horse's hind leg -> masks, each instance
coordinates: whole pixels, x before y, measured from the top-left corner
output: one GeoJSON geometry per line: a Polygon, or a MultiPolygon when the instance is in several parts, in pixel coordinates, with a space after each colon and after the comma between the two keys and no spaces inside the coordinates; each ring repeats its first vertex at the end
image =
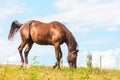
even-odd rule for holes
{"type": "Polygon", "coordinates": [[[25,65],[28,66],[28,54],[31,48],[32,48],[33,42],[31,41],[30,40],[27,44],[26,48],[24,52],[25,60],[25,65]]]}
{"type": "Polygon", "coordinates": [[[24,66],[24,59],[22,53],[22,51],[26,44],[26,41],[22,41],[19,47],[18,48],[18,49],[20,56],[22,64],[21,68],[22,67],[24,66]]]}

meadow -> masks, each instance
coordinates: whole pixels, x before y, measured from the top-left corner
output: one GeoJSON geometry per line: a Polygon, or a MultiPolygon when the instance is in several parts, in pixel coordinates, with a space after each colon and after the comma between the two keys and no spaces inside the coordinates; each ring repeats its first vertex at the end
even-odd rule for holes
{"type": "Polygon", "coordinates": [[[21,70],[20,66],[16,65],[12,65],[8,64],[4,65],[1,64],[0,67],[0,80],[120,80],[120,70],[110,69],[104,69],[100,70],[99,68],[91,68],[79,67],[76,69],[71,69],[68,67],[61,67],[61,69],[53,69],[52,66],[38,66],[32,65],[28,68],[22,68],[21,70]]]}

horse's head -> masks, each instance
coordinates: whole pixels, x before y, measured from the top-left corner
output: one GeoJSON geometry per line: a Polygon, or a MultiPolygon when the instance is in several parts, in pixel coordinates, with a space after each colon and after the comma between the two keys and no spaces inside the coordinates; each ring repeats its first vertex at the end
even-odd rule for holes
{"type": "Polygon", "coordinates": [[[67,58],[69,65],[70,68],[76,68],[77,66],[76,67],[77,57],[77,52],[80,50],[77,50],[73,51],[69,53],[67,58]]]}

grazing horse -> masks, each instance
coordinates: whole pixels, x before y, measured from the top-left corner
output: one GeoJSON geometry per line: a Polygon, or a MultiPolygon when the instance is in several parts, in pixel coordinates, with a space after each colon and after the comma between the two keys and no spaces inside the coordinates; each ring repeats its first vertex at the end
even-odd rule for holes
{"type": "Polygon", "coordinates": [[[24,66],[24,62],[25,60],[25,65],[28,65],[28,54],[30,50],[32,47],[33,43],[36,43],[42,45],[53,45],[55,50],[56,60],[56,62],[54,66],[52,67],[55,68],[57,67],[60,68],[60,61],[62,57],[62,52],[60,46],[62,44],[65,42],[68,48],[68,55],[67,60],[70,68],[76,68],[77,54],[78,50],[77,49],[77,43],[74,37],[70,31],[61,23],[56,21],[54,21],[50,23],[45,23],[35,20],[30,20],[23,24],[20,23],[16,20],[12,22],[10,31],[8,36],[8,40],[11,40],[15,34],[18,30],[20,31],[21,41],[21,43],[19,47],[18,48],[18,49],[20,56],[22,64],[21,68],[22,67],[24,66]],[[22,55],[22,51],[25,46],[26,46],[26,48],[24,52],[24,56],[22,55]]]}

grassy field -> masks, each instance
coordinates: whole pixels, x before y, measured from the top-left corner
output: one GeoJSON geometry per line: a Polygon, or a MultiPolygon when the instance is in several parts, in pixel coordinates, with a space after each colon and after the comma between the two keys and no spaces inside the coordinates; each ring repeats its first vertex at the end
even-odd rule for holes
{"type": "Polygon", "coordinates": [[[0,65],[0,80],[120,80],[120,70],[108,70],[110,69],[99,70],[98,68],[88,69],[90,68],[79,67],[76,69],[71,70],[71,69],[67,67],[63,67],[60,69],[52,69],[52,67],[48,66],[35,66],[31,65],[30,68],[25,68],[21,69],[20,66],[14,65],[0,65]]]}

